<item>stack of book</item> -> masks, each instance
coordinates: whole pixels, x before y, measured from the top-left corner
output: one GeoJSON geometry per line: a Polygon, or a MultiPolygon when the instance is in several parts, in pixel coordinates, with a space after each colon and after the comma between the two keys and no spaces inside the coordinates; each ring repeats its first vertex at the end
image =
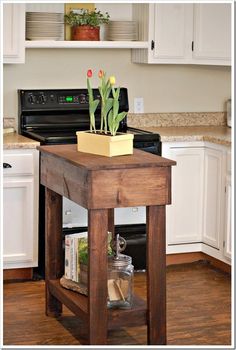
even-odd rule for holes
{"type": "MultiPolygon", "coordinates": [[[[66,279],[85,284],[87,284],[87,276],[88,254],[88,232],[83,232],[81,233],[70,234],[65,236],[65,269],[64,276],[66,279]]],[[[108,255],[112,255],[112,250],[110,246],[112,236],[110,232],[108,232],[108,255]]]]}
{"type": "Polygon", "coordinates": [[[69,279],[75,282],[80,282],[80,264],[82,263],[86,265],[87,265],[88,250],[87,247],[88,247],[87,232],[81,232],[83,233],[78,233],[67,235],[65,237],[65,275],[64,273],[65,278],[69,279]]]}

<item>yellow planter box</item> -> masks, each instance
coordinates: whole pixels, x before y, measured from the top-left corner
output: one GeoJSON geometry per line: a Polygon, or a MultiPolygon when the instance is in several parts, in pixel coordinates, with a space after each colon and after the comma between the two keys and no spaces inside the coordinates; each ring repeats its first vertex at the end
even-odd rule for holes
{"type": "Polygon", "coordinates": [[[77,150],[81,152],[90,153],[104,156],[108,157],[124,155],[133,154],[133,139],[134,135],[130,134],[117,134],[116,136],[104,135],[81,131],[76,131],[77,139],[77,150]]]}

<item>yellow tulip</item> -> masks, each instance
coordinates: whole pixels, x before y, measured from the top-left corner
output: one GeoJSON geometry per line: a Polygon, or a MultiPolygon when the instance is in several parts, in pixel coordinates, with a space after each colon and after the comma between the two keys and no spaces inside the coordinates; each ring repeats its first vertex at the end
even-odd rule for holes
{"type": "Polygon", "coordinates": [[[115,82],[115,77],[114,76],[110,76],[109,80],[111,85],[114,85],[116,81],[115,82]]]}

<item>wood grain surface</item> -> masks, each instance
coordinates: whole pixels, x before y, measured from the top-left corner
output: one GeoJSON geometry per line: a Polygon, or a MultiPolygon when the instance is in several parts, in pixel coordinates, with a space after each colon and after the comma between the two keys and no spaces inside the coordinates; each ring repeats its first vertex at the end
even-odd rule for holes
{"type": "MultiPolygon", "coordinates": [[[[219,270],[204,262],[193,263],[167,267],[167,345],[178,346],[213,346],[220,345],[228,348],[231,342],[231,290],[230,275],[219,270]]],[[[53,318],[45,316],[44,307],[45,303],[44,296],[45,285],[44,281],[26,281],[28,282],[7,283],[3,284],[4,299],[3,316],[3,345],[53,346],[59,345],[64,346],[68,345],[75,346],[88,344],[87,328],[81,318],[74,316],[67,308],[63,307],[63,315],[57,318],[53,318]]],[[[108,331],[108,345],[147,345],[147,326],[131,326],[108,331]]],[[[146,295],[146,275],[142,273],[137,273],[134,280],[135,293],[144,299],[146,295]]]]}
{"type": "Polygon", "coordinates": [[[60,301],[51,294],[48,283],[51,280],[55,280],[62,276],[64,268],[63,254],[62,249],[62,197],[56,193],[47,188],[45,190],[46,216],[45,231],[46,238],[45,253],[45,265],[46,295],[46,314],[49,316],[57,316],[61,314],[62,310],[62,305],[60,301]]]}
{"type": "Polygon", "coordinates": [[[67,155],[63,147],[68,147],[74,145],[64,145],[62,147],[58,146],[50,146],[50,151],[45,152],[49,146],[43,146],[39,148],[44,152],[41,155],[41,184],[64,196],[86,208],[90,209],[127,207],[132,206],[161,205],[170,204],[171,200],[171,165],[176,163],[138,150],[133,156],[114,157],[116,160],[104,157],[91,155],[84,153],[80,153],[70,148],[67,155]],[[77,159],[77,162],[72,162],[73,157],[77,159]],[[90,162],[85,166],[87,158],[90,162]],[[56,150],[52,153],[51,148],[56,150]],[[127,163],[127,168],[123,167],[127,163]],[[91,164],[95,164],[94,168],[91,164]]]}
{"type": "Polygon", "coordinates": [[[70,164],[90,170],[102,170],[121,169],[145,167],[156,166],[161,167],[172,166],[176,164],[176,162],[159,156],[136,149],[134,149],[133,155],[120,156],[112,157],[107,157],[90,154],[77,151],[77,145],[58,145],[54,146],[50,145],[51,146],[40,146],[36,148],[45,154],[56,157],[56,158],[67,159],[70,164]]]}

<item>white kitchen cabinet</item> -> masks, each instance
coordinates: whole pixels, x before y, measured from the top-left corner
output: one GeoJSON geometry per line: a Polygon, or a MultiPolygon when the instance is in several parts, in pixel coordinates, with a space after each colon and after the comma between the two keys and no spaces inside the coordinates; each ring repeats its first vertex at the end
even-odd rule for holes
{"type": "Polygon", "coordinates": [[[216,62],[226,62],[230,60],[231,52],[231,4],[213,4],[215,5],[204,3],[206,4],[194,4],[193,33],[194,48],[193,53],[193,59],[202,62],[203,60],[207,62],[216,60],[216,62]]]}
{"type": "Polygon", "coordinates": [[[14,150],[4,150],[3,155],[3,244],[3,269],[33,267],[38,265],[38,201],[39,179],[39,158],[38,151],[34,149],[18,149],[14,150]]]}
{"type": "Polygon", "coordinates": [[[225,212],[224,233],[224,238],[223,243],[224,255],[227,259],[231,260],[231,254],[232,236],[231,238],[232,233],[231,226],[232,218],[231,214],[232,208],[232,202],[231,189],[232,191],[231,182],[231,153],[229,149],[227,152],[226,180],[225,185],[225,212]]]}
{"type": "Polygon", "coordinates": [[[224,156],[224,149],[215,145],[208,144],[205,148],[204,157],[204,191],[203,189],[204,197],[203,207],[204,209],[202,239],[204,243],[205,243],[212,247],[219,249],[220,247],[220,236],[223,231],[224,209],[224,178],[223,176],[225,167],[224,164],[225,157],[224,156]]]}
{"type": "Polygon", "coordinates": [[[141,50],[132,50],[132,62],[141,63],[188,64],[230,65],[231,23],[231,4],[201,4],[171,3],[167,4],[161,3],[156,4],[133,4],[133,16],[139,23],[140,40],[145,40],[149,42],[149,49],[141,50]]]}
{"type": "Polygon", "coordinates": [[[3,63],[24,63],[25,61],[25,4],[10,3],[8,4],[4,3],[3,6],[3,63]]]}
{"type": "Polygon", "coordinates": [[[197,146],[193,144],[189,143],[188,144],[179,142],[181,143],[163,143],[162,152],[162,156],[175,160],[178,164],[172,168],[172,205],[167,207],[167,218],[166,222],[167,238],[168,245],[193,243],[194,242],[201,242],[202,233],[203,201],[203,179],[204,173],[203,169],[204,161],[204,149],[201,145],[197,146]]]}
{"type": "Polygon", "coordinates": [[[177,162],[176,166],[172,168],[172,204],[167,206],[166,219],[167,245],[167,253],[170,254],[192,252],[200,251],[213,257],[229,264],[231,257],[231,220],[231,153],[229,147],[208,142],[162,142],[162,155],[177,162]]]}

